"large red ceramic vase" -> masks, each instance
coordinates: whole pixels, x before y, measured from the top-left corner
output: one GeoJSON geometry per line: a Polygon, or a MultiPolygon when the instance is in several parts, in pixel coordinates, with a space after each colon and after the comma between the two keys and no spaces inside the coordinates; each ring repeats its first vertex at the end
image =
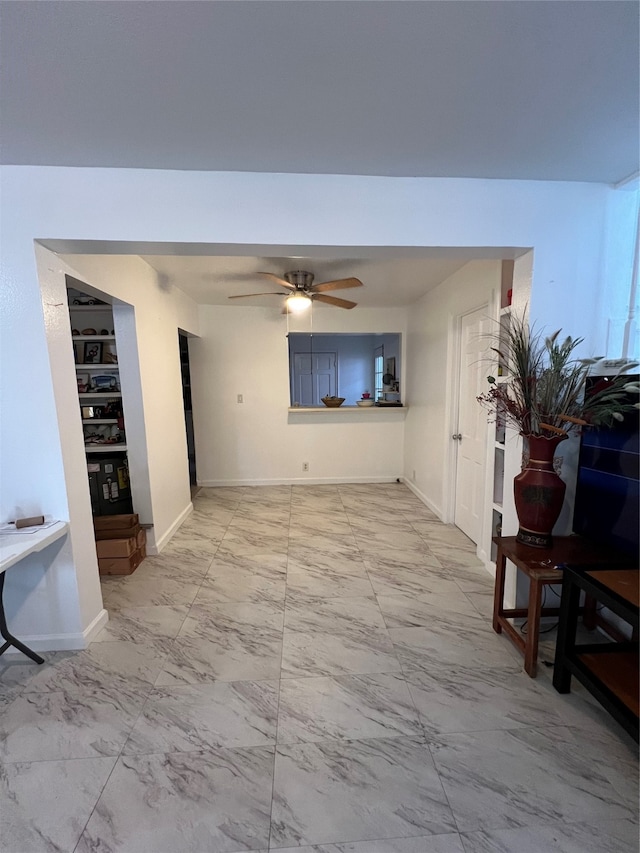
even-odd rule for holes
{"type": "Polygon", "coordinates": [[[552,546],[552,531],[562,509],[566,486],[554,469],[553,461],[556,447],[566,436],[545,437],[534,435],[528,435],[529,453],[528,463],[521,473],[514,478],[514,489],[515,505],[519,523],[517,541],[535,547],[548,548],[552,546]]]}

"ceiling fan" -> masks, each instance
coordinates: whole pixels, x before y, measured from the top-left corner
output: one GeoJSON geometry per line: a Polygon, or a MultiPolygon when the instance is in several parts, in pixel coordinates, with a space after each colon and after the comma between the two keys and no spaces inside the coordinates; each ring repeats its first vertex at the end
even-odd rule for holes
{"type": "MultiPolygon", "coordinates": [[[[364,286],[360,280],[352,277],[313,284],[314,277],[313,273],[301,270],[284,273],[284,279],[272,273],[262,272],[256,274],[264,276],[290,291],[287,297],[284,308],[282,313],[298,312],[304,310],[310,306],[312,301],[317,301],[346,309],[353,309],[358,303],[324,294],[328,291],[364,286]]],[[[247,294],[227,297],[230,299],[234,299],[268,295],[284,296],[282,292],[269,292],[271,293],[247,294]]]]}

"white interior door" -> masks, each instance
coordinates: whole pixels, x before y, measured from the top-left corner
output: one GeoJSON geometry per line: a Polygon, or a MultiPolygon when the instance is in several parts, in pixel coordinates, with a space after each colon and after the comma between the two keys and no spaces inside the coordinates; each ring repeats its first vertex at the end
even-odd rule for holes
{"type": "Polygon", "coordinates": [[[486,411],[479,405],[476,398],[486,390],[488,335],[491,321],[488,317],[488,306],[461,317],[459,398],[458,405],[458,424],[454,434],[457,447],[456,482],[454,523],[476,544],[480,541],[482,526],[485,480],[487,425],[486,411]]]}
{"type": "Polygon", "coordinates": [[[336,396],[337,378],[337,357],[335,352],[316,352],[312,353],[297,353],[294,357],[293,379],[294,401],[303,406],[319,406],[322,396],[336,396]]]}

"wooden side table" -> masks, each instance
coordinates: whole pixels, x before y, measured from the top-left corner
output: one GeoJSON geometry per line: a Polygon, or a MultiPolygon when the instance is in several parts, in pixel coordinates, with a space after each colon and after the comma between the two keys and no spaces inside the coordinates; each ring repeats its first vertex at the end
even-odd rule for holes
{"type": "MultiPolygon", "coordinates": [[[[545,585],[562,583],[563,569],[566,565],[627,565],[629,557],[599,546],[578,536],[554,537],[552,548],[547,549],[532,547],[518,542],[515,537],[494,537],[493,541],[497,546],[495,589],[494,593],[493,628],[498,634],[504,631],[524,656],[524,669],[530,677],[536,677],[540,624],[540,617],[559,615],[560,607],[542,607],[542,592],[545,585]],[[507,558],[528,577],[530,582],[528,607],[504,609],[505,570],[507,558]],[[524,617],[528,619],[527,633],[525,637],[507,620],[524,617]]],[[[589,609],[590,605],[586,603],[584,608],[589,609]]]]}

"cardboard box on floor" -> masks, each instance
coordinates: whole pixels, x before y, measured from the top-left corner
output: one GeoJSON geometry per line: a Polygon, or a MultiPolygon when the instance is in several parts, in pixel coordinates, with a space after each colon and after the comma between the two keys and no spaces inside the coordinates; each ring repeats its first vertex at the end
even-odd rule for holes
{"type": "Polygon", "coordinates": [[[93,518],[95,537],[96,541],[110,539],[123,539],[136,536],[140,529],[138,514],[119,514],[121,515],[99,516],[93,518]]]}
{"type": "Polygon", "coordinates": [[[99,575],[129,575],[133,573],[141,563],[146,555],[146,550],[143,548],[134,551],[129,557],[123,558],[121,557],[117,558],[107,557],[98,559],[99,575]]]}
{"type": "Polygon", "coordinates": [[[110,539],[96,541],[96,550],[98,558],[129,558],[138,548],[136,535],[128,538],[110,539]]]}
{"type": "Polygon", "coordinates": [[[146,556],[146,531],[140,528],[137,514],[120,516],[107,516],[94,519],[94,523],[99,570],[100,575],[123,575],[132,574],[146,556]],[[101,536],[106,533],[106,537],[101,536]]]}

